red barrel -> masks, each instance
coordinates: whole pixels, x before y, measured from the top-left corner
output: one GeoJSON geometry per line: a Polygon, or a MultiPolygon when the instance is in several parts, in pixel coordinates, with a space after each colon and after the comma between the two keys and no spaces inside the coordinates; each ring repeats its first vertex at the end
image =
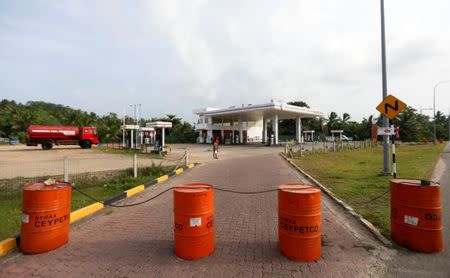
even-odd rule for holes
{"type": "Polygon", "coordinates": [[[26,184],[23,189],[23,198],[20,245],[21,251],[26,254],[34,254],[46,252],[57,248],[68,242],[69,238],[70,211],[71,197],[71,187],[69,183],[61,182],[57,181],[55,184],[35,183],[26,184]]]}
{"type": "Polygon", "coordinates": [[[390,181],[391,203],[391,237],[395,242],[412,250],[430,253],[443,251],[443,237],[441,192],[439,183],[422,181],[413,179],[394,179],[390,181]]]}
{"type": "Polygon", "coordinates": [[[190,260],[197,259],[208,256],[214,252],[214,218],[213,195],[213,186],[206,184],[185,184],[174,187],[174,246],[175,254],[181,258],[190,260]]]}
{"type": "Polygon", "coordinates": [[[321,257],[321,194],[320,190],[307,185],[299,184],[286,184],[284,185],[279,185],[278,198],[278,205],[279,221],[278,225],[279,247],[281,253],[290,259],[297,261],[305,262],[317,260],[321,257]]]}

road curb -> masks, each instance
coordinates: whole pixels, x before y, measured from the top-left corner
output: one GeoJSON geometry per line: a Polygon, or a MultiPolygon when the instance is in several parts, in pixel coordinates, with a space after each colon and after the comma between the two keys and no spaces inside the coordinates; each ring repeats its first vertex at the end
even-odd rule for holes
{"type": "MultiPolygon", "coordinates": [[[[194,164],[190,164],[174,171],[169,174],[159,177],[142,185],[139,185],[102,201],[102,203],[98,202],[71,212],[70,217],[70,223],[74,223],[78,221],[99,211],[105,207],[116,202],[133,196],[156,184],[158,184],[168,180],[170,177],[182,174],[186,171],[193,168],[199,164],[196,163],[194,164]]],[[[12,250],[17,249],[20,245],[20,234],[14,238],[8,238],[0,241],[0,257],[5,255],[12,250]]]]}
{"type": "Polygon", "coordinates": [[[309,174],[295,164],[291,159],[287,158],[284,154],[280,153],[281,156],[291,165],[298,171],[305,176],[323,191],[331,198],[349,213],[354,217],[363,225],[383,244],[387,247],[393,247],[392,242],[385,238],[375,226],[369,221],[356,212],[355,212],[353,208],[344,201],[338,197],[326,187],[309,174]]]}

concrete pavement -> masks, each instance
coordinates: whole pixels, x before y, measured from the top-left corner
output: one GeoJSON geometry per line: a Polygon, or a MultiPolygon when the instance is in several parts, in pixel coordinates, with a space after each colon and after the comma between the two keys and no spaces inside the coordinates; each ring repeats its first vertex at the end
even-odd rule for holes
{"type": "MultiPolygon", "coordinates": [[[[178,258],[173,254],[173,217],[172,193],[168,193],[144,205],[127,208],[109,208],[92,218],[72,227],[70,243],[57,250],[39,255],[25,256],[15,252],[0,261],[0,277],[209,277],[213,276],[220,277],[381,277],[386,275],[386,266],[396,253],[385,248],[368,233],[360,224],[322,194],[322,258],[316,262],[308,263],[293,262],[280,255],[277,248],[277,196],[275,192],[257,195],[240,195],[215,191],[215,220],[216,250],[210,257],[194,261],[185,261],[178,258]]],[[[236,190],[253,191],[274,188],[277,184],[297,182],[303,178],[276,154],[264,154],[212,161],[180,176],[175,177],[168,182],[135,197],[124,201],[132,203],[148,198],[176,184],[195,182],[206,182],[218,187],[236,190]]]]}

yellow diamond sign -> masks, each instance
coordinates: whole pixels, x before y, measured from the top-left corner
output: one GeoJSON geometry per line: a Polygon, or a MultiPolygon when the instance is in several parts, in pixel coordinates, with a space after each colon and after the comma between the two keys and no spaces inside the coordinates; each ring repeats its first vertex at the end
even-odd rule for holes
{"type": "Polygon", "coordinates": [[[395,118],[402,110],[406,108],[406,104],[392,95],[388,95],[376,108],[377,110],[391,119],[395,118]]]}

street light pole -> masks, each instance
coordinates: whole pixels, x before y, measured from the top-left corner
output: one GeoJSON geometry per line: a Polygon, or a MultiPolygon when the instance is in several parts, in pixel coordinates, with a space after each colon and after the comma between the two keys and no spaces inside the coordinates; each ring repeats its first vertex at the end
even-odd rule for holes
{"type": "Polygon", "coordinates": [[[434,125],[433,123],[434,137],[434,144],[438,143],[437,142],[436,133],[436,89],[438,85],[445,83],[449,83],[450,81],[450,80],[439,81],[434,87],[433,94],[433,119],[434,125]]]}
{"type": "MultiPolygon", "coordinates": [[[[382,93],[383,101],[387,96],[387,88],[386,67],[386,59],[385,38],[385,34],[384,11],[384,0],[380,0],[381,18],[381,33],[382,67],[382,93]]],[[[389,145],[388,136],[384,134],[383,139],[383,170],[382,175],[390,175],[390,168],[389,149],[389,145]]],[[[387,116],[383,116],[383,127],[389,127],[389,121],[387,116]]]]}

